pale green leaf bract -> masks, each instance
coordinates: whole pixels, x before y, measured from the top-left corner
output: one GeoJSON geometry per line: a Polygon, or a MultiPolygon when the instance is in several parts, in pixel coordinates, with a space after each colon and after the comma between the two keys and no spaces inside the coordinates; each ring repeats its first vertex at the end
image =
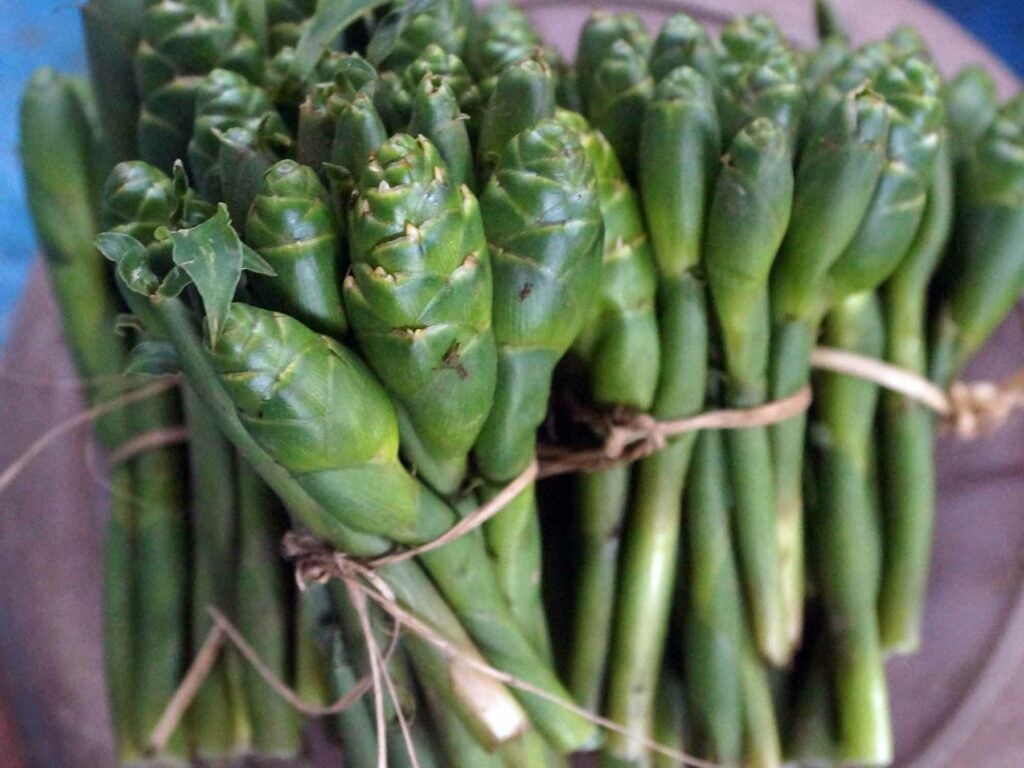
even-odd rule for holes
{"type": "Polygon", "coordinates": [[[111,232],[99,234],[95,242],[96,248],[109,260],[115,263],[118,277],[130,290],[145,296],[150,296],[158,290],[159,280],[150,265],[148,252],[144,245],[128,234],[111,232]]]}

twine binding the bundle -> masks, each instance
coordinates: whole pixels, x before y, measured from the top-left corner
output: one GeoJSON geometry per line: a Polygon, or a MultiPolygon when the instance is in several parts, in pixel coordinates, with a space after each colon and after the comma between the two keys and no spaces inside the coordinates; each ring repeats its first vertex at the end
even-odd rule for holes
{"type": "Polygon", "coordinates": [[[946,391],[923,377],[879,360],[835,348],[819,347],[812,352],[811,361],[814,368],[849,375],[872,382],[883,388],[902,394],[935,412],[942,420],[945,427],[965,441],[992,434],[1000,428],[1015,410],[1024,407],[1024,368],[1000,381],[954,382],[946,391]]]}

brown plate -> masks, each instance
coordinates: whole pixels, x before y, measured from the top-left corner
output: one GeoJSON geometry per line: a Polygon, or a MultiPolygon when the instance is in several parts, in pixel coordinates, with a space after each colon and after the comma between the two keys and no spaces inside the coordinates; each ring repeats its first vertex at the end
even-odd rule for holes
{"type": "MultiPolygon", "coordinates": [[[[938,444],[940,510],[922,651],[889,664],[899,763],[916,768],[1017,768],[1024,763],[1024,609],[1021,605],[1024,580],[1024,419],[1016,418],[995,436],[967,444],[945,437],[938,444]]],[[[24,765],[101,768],[113,765],[103,683],[100,638],[100,535],[105,507],[102,481],[85,429],[70,433],[45,451],[0,499],[0,768],[24,765]]],[[[20,307],[0,369],[0,467],[6,467],[46,430],[76,414],[82,407],[43,270],[36,268],[20,307]]],[[[940,12],[916,0],[849,0],[838,3],[857,41],[881,36],[903,21],[914,24],[930,43],[944,72],[951,73],[966,63],[981,62],[995,72],[1004,97],[1017,89],[1017,81],[982,46],[940,12]]],[[[551,42],[570,54],[580,25],[591,7],[638,10],[653,28],[671,11],[685,4],[654,0],[622,4],[526,0],[529,11],[551,42]]],[[[799,44],[814,41],[810,1],[702,0],[684,6],[709,24],[740,11],[769,10],[799,44]]],[[[1018,310],[971,366],[970,377],[1001,377],[1024,365],[1024,312],[1018,310]]],[[[337,756],[325,751],[318,763],[337,764],[337,756]]]]}

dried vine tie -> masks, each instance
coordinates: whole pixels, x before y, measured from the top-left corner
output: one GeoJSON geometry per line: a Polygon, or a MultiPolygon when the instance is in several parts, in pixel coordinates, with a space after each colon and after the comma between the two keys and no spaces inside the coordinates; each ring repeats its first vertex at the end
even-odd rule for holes
{"type": "Polygon", "coordinates": [[[838,349],[818,346],[812,354],[812,365],[817,368],[860,378],[901,394],[929,408],[941,417],[945,425],[962,439],[969,440],[992,433],[1004,424],[1015,409],[1024,408],[1024,369],[1000,381],[955,382],[945,391],[923,377],[879,360],[838,349]]]}
{"type": "Polygon", "coordinates": [[[603,470],[618,464],[633,462],[662,450],[670,437],[685,433],[707,429],[737,429],[770,425],[793,417],[806,410],[811,404],[811,387],[804,387],[791,396],[752,408],[707,411],[688,418],[660,421],[647,414],[634,414],[622,420],[609,419],[603,428],[606,433],[604,445],[596,449],[574,450],[556,446],[540,446],[538,456],[541,461],[539,478],[574,472],[603,470]]]}

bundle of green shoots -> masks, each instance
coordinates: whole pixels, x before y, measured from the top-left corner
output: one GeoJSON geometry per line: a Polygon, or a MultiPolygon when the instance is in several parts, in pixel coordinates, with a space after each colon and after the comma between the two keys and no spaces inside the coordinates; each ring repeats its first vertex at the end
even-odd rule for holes
{"type": "Polygon", "coordinates": [[[946,387],[1012,308],[1024,286],[1024,99],[998,106],[991,78],[974,69],[945,84],[911,29],[855,49],[827,8],[820,7],[821,46],[797,51],[766,15],[733,19],[716,38],[685,14],[669,18],[654,37],[635,16],[595,13],[582,30],[575,66],[561,60],[513,5],[474,10],[469,0],[90,0],[83,10],[91,80],[37,72],[22,100],[22,153],[31,204],[70,346],[93,404],[113,400],[145,377],[176,375],[162,392],[97,419],[96,437],[111,454],[142,445],[113,466],[106,564],[106,641],[111,711],[123,763],[217,763],[245,754],[291,759],[302,754],[302,718],[233,647],[218,655],[182,720],[156,727],[211,628],[210,606],[225,613],[270,671],[320,707],[384,665],[384,684],[331,719],[350,765],[466,766],[566,766],[570,753],[599,749],[604,766],[674,765],[673,750],[725,765],[884,765],[893,759],[884,657],[918,647],[934,504],[933,413],[867,380],[811,369],[816,344],[883,359],[946,387]],[[428,552],[378,567],[374,579],[421,628],[389,639],[392,617],[336,580],[298,593],[279,545],[289,527],[359,561],[428,544],[533,468],[539,439],[577,450],[601,444],[601,424],[634,413],[668,421],[715,409],[752,409],[812,385],[812,409],[770,425],[677,434],[637,464],[616,463],[560,481],[529,482],[486,523],[428,552]],[[583,709],[619,724],[603,733],[583,709]]]}

